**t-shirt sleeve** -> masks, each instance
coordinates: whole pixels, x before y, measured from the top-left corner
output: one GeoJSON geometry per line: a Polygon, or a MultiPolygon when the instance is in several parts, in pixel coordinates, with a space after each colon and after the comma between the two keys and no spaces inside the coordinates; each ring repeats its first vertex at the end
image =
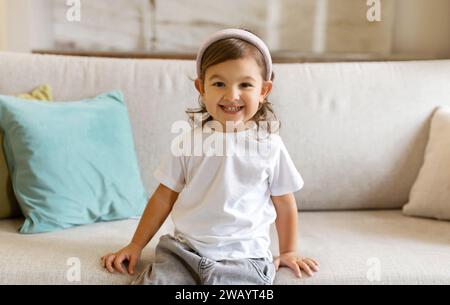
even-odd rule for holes
{"type": "Polygon", "coordinates": [[[185,184],[185,178],[184,163],[183,156],[177,156],[169,152],[162,159],[158,167],[154,172],[154,177],[162,184],[176,192],[180,193],[185,184]]]}
{"type": "Polygon", "coordinates": [[[279,196],[298,191],[304,186],[304,182],[300,174],[297,170],[284,144],[280,139],[279,144],[279,150],[275,158],[272,171],[269,180],[269,186],[271,195],[275,196],[279,196]]]}

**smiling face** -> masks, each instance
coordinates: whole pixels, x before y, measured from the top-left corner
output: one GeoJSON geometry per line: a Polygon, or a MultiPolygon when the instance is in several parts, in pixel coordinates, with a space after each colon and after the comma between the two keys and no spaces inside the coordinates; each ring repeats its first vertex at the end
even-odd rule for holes
{"type": "Polygon", "coordinates": [[[272,82],[263,80],[261,68],[253,58],[247,57],[238,59],[225,61],[208,67],[205,73],[204,81],[197,79],[195,85],[203,99],[206,109],[213,119],[221,123],[224,131],[231,132],[234,130],[226,130],[227,121],[232,122],[238,131],[245,129],[245,124],[257,113],[260,103],[264,103],[265,98],[272,89],[272,82]]]}

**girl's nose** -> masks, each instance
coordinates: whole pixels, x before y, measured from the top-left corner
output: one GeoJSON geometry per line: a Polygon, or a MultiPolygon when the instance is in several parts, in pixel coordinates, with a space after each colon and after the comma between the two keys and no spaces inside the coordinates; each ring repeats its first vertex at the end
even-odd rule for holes
{"type": "Polygon", "coordinates": [[[227,100],[232,101],[236,101],[240,99],[240,91],[236,88],[229,88],[226,93],[224,97],[227,100]]]}

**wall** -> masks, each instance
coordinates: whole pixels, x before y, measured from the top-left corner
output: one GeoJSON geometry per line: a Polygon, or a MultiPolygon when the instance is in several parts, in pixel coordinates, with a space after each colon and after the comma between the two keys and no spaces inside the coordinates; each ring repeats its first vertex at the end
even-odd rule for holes
{"type": "Polygon", "coordinates": [[[3,14],[0,20],[4,33],[1,35],[3,45],[2,49],[19,52],[28,52],[36,48],[49,48],[53,47],[52,27],[51,18],[51,3],[47,0],[0,0],[0,9],[3,8],[3,14]]]}
{"type": "Polygon", "coordinates": [[[328,0],[328,14],[326,29],[326,41],[325,50],[334,53],[356,53],[367,52],[386,55],[391,53],[392,35],[392,29],[395,22],[394,9],[394,1],[381,1],[381,21],[377,21],[371,22],[367,20],[367,11],[371,8],[367,5],[365,0],[328,0]]]}
{"type": "Polygon", "coordinates": [[[198,0],[153,0],[154,7],[149,0],[99,0],[82,2],[81,17],[81,22],[68,22],[65,17],[67,9],[65,3],[59,0],[53,0],[53,18],[56,46],[63,48],[74,48],[92,50],[111,50],[132,51],[136,50],[147,51],[154,50],[158,51],[185,52],[195,51],[206,35],[219,29],[232,26],[246,26],[251,28],[259,34],[266,35],[266,21],[268,17],[267,3],[275,0],[216,0],[212,1],[198,0]]]}
{"type": "Polygon", "coordinates": [[[113,6],[109,0],[82,1],[82,22],[67,22],[64,15],[68,8],[63,1],[53,0],[54,13],[53,18],[56,46],[65,49],[69,48],[92,50],[114,50],[131,51],[144,47],[144,50],[179,52],[194,52],[208,34],[226,27],[241,27],[248,28],[260,35],[273,51],[292,52],[357,52],[386,53],[390,52],[393,15],[391,2],[382,5],[386,21],[379,23],[371,23],[366,20],[367,5],[361,0],[244,0],[154,0],[152,6],[148,0],[115,0],[113,6]],[[144,17],[148,18],[146,27],[148,31],[144,32],[141,27],[144,17]],[[153,14],[146,16],[142,12],[153,7],[153,14]]]}
{"type": "Polygon", "coordinates": [[[428,54],[438,56],[450,56],[450,0],[397,0],[396,7],[396,21],[393,33],[393,53],[411,53],[428,54]]]}
{"type": "Polygon", "coordinates": [[[273,25],[277,28],[277,40],[276,49],[281,51],[288,52],[294,50],[300,50],[304,52],[312,52],[314,44],[314,24],[316,8],[316,0],[304,0],[300,2],[297,0],[280,0],[278,3],[277,23],[273,25]]]}
{"type": "Polygon", "coordinates": [[[65,0],[0,0],[0,12],[7,13],[0,21],[0,48],[16,51],[28,52],[33,49],[71,48],[93,50],[143,51],[147,50],[179,52],[193,52],[208,33],[227,26],[238,26],[249,27],[264,38],[273,50],[288,52],[292,51],[324,53],[330,52],[337,53],[342,52],[359,53],[368,52],[382,54],[406,54],[442,57],[450,57],[450,0],[382,0],[382,22],[369,22],[364,18],[367,9],[366,0],[218,0],[212,2],[203,0],[98,0],[82,1],[82,22],[68,22],[66,18],[67,6],[65,0]],[[154,15],[150,13],[151,1],[156,5],[154,15]]]}
{"type": "Polygon", "coordinates": [[[58,0],[49,1],[52,6],[52,14],[51,18],[54,28],[54,38],[56,47],[64,49],[69,49],[74,48],[78,49],[99,50],[123,50],[127,51],[134,50],[145,47],[145,43],[142,36],[147,34],[140,22],[146,18],[143,13],[147,6],[149,1],[139,0],[93,0],[81,2],[81,21],[69,22],[66,18],[66,14],[69,8],[64,1],[58,0]]]}
{"type": "Polygon", "coordinates": [[[265,38],[267,30],[265,21],[269,19],[268,2],[272,2],[272,0],[217,0],[213,1],[197,0],[156,0],[156,15],[157,39],[158,43],[155,47],[160,50],[196,51],[207,35],[220,29],[230,27],[243,27],[251,29],[258,34],[265,38]]]}
{"type": "Polygon", "coordinates": [[[5,4],[5,0],[0,0],[0,50],[4,50],[7,48],[6,43],[6,30],[5,13],[6,9],[5,4]]]}
{"type": "Polygon", "coordinates": [[[6,30],[6,34],[5,38],[7,50],[22,52],[27,52],[30,48],[30,43],[29,41],[31,28],[30,27],[30,4],[31,4],[29,0],[6,0],[5,3],[6,12],[5,13],[5,19],[4,21],[6,30]]]}

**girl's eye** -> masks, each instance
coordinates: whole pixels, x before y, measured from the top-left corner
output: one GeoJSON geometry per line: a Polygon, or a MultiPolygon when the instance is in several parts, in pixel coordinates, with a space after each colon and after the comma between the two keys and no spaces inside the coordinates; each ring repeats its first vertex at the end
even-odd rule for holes
{"type": "Polygon", "coordinates": [[[242,82],[241,87],[245,88],[252,87],[254,86],[250,83],[243,83],[242,82]]]}
{"type": "Polygon", "coordinates": [[[212,86],[219,87],[223,87],[226,85],[222,82],[216,82],[212,84],[214,85],[212,86]]]}

